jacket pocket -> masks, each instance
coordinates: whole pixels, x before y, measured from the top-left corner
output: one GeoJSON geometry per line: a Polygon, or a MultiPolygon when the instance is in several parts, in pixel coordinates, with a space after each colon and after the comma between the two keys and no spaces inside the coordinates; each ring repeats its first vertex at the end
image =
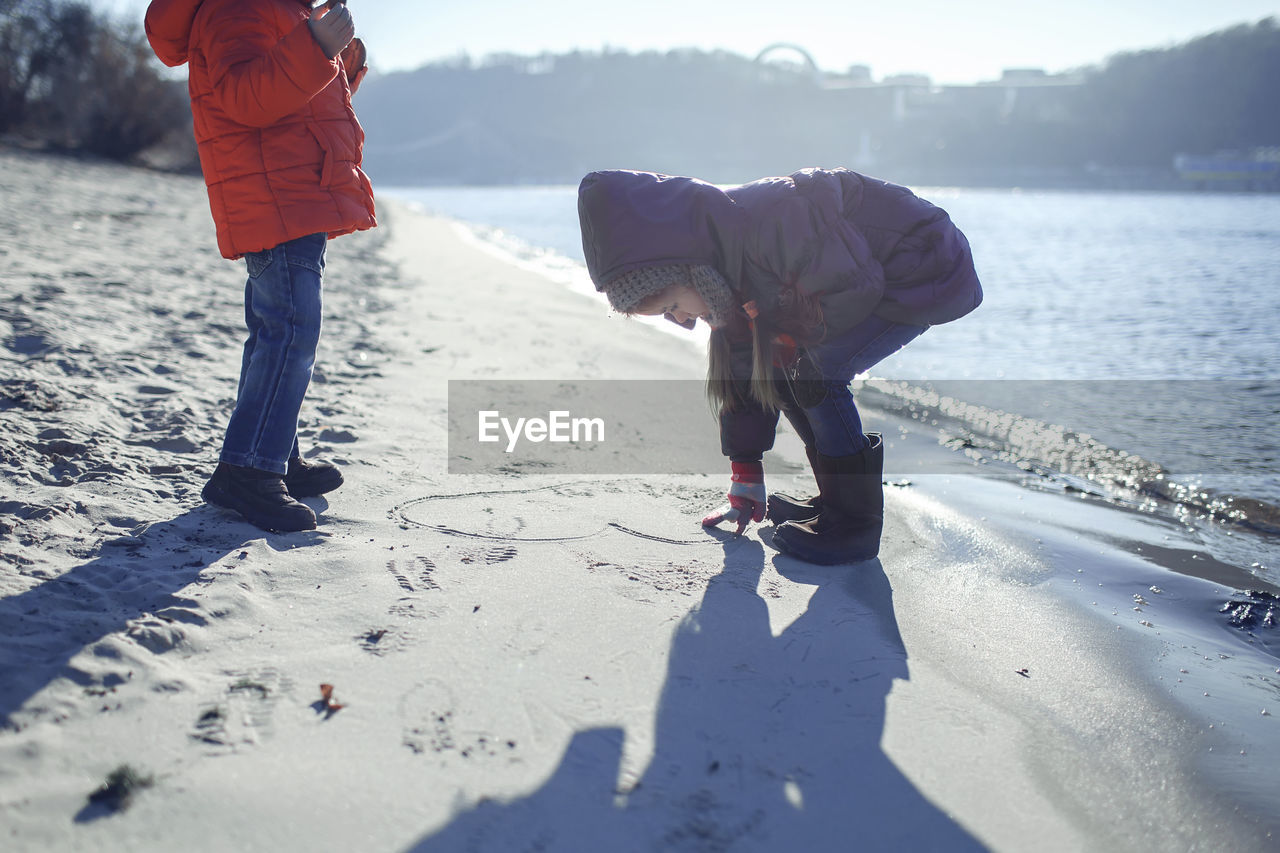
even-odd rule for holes
{"type": "Polygon", "coordinates": [[[325,131],[315,124],[308,123],[307,127],[322,152],[322,160],[319,184],[323,187],[328,187],[332,185],[334,168],[334,155],[325,131]]]}

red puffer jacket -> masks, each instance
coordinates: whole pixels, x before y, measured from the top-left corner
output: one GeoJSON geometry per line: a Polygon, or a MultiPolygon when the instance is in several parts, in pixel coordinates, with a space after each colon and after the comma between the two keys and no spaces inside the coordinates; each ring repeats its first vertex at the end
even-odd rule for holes
{"type": "Polygon", "coordinates": [[[351,106],[352,83],[358,85],[363,69],[344,69],[340,58],[328,60],[308,29],[308,0],[152,0],[146,14],[146,33],[155,52],[167,66],[189,63],[189,84],[197,143],[221,253],[231,259],[319,231],[332,237],[376,226],[372,186],[360,167],[364,135],[351,106]]]}

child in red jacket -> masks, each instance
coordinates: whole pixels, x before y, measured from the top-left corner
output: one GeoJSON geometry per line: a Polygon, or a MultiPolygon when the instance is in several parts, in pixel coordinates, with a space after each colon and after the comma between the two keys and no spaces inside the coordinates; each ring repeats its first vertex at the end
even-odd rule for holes
{"type": "Polygon", "coordinates": [[[321,326],[321,288],[327,239],[376,226],[372,187],[360,167],[364,134],[351,107],[351,95],[367,70],[363,44],[355,37],[351,12],[338,0],[313,9],[308,0],[152,0],[146,15],[146,33],[155,52],[168,66],[188,64],[195,134],[221,253],[229,259],[245,258],[248,274],[245,298],[248,331],[236,401],[216,470],[202,492],[207,502],[236,511],[253,524],[268,530],[297,531],[316,527],[315,513],[296,499],[329,492],[343,483],[340,471],[332,464],[303,461],[297,441],[297,417],[311,377],[321,326]]]}

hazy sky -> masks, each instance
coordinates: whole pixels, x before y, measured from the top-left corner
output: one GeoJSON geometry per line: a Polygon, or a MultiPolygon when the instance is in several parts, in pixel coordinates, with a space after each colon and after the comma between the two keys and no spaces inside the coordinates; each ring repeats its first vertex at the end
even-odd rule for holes
{"type": "MultiPolygon", "coordinates": [[[[853,64],[870,65],[875,78],[903,72],[926,73],[939,83],[968,83],[998,78],[1005,67],[1040,67],[1052,72],[1098,62],[1119,51],[1171,45],[1225,27],[1280,15],[1280,0],[1080,0],[1048,2],[1033,0],[886,0],[872,3],[853,0],[650,0],[625,4],[598,0],[478,0],[427,3],[421,0],[348,0],[358,31],[369,48],[371,64],[380,72],[414,68],[432,60],[466,53],[477,59],[497,51],[525,54],[611,47],[633,51],[679,47],[722,48],[750,57],[775,41],[803,45],[823,69],[842,70],[853,64]]],[[[88,0],[96,8],[141,18],[149,0],[88,0]]]]}

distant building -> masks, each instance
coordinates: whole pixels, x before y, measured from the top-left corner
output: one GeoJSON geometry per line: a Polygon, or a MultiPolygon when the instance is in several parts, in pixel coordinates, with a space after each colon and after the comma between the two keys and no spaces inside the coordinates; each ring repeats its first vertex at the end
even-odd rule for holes
{"type": "Polygon", "coordinates": [[[1045,70],[1040,68],[1014,68],[1003,70],[1000,83],[1014,84],[1045,81],[1049,76],[1045,70]]]}
{"type": "Polygon", "coordinates": [[[845,79],[851,83],[857,85],[866,85],[872,83],[872,73],[870,65],[860,64],[850,65],[845,75],[845,79]]]}
{"type": "Polygon", "coordinates": [[[931,86],[931,79],[928,75],[915,73],[901,73],[886,77],[882,80],[883,85],[923,88],[927,88],[931,86]]]}

